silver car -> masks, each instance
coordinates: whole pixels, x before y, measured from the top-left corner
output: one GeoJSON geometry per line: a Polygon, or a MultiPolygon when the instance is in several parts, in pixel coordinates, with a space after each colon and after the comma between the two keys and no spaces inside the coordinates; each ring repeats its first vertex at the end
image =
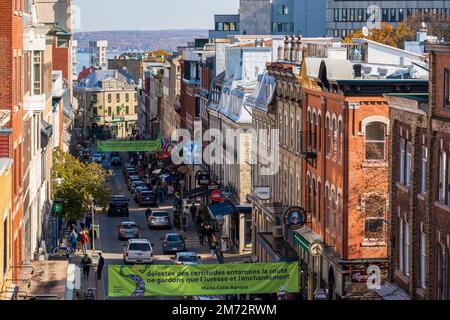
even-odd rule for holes
{"type": "Polygon", "coordinates": [[[163,211],[153,211],[148,217],[148,226],[150,229],[153,228],[171,228],[171,224],[169,215],[167,212],[163,211]]]}

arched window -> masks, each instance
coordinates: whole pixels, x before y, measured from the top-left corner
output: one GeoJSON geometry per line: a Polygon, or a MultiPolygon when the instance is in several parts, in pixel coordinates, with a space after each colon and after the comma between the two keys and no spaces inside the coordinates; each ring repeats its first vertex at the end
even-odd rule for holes
{"type": "Polygon", "coordinates": [[[330,209],[329,188],[330,187],[326,186],[325,191],[325,218],[324,216],[325,222],[325,229],[328,229],[329,227],[329,221],[330,209]]]}
{"type": "Polygon", "coordinates": [[[336,119],[333,119],[333,158],[336,159],[337,157],[337,152],[338,146],[337,142],[338,134],[338,130],[337,126],[336,119]]]}
{"type": "Polygon", "coordinates": [[[338,226],[337,224],[338,232],[338,238],[341,239],[342,235],[343,228],[342,213],[342,195],[340,194],[338,194],[338,226]]]}
{"type": "Polygon", "coordinates": [[[335,236],[336,232],[336,191],[334,190],[333,189],[331,198],[332,216],[332,232],[335,236]]]}
{"type": "Polygon", "coordinates": [[[326,122],[326,132],[327,136],[326,141],[326,152],[328,157],[330,156],[331,150],[331,132],[330,123],[330,119],[327,115],[326,122]]]}
{"type": "Polygon", "coordinates": [[[343,137],[343,133],[342,120],[339,120],[338,126],[339,136],[340,134],[339,140],[340,138],[339,147],[339,158],[342,162],[343,156],[344,142],[343,137]]]}
{"type": "Polygon", "coordinates": [[[322,196],[321,189],[321,184],[319,180],[317,183],[317,187],[318,197],[319,201],[317,210],[318,212],[317,216],[318,218],[318,223],[320,223],[321,219],[321,194],[322,196]]]}
{"type": "Polygon", "coordinates": [[[313,128],[313,149],[316,150],[317,144],[317,128],[316,115],[314,112],[313,117],[311,124],[311,125],[313,128]]]}
{"type": "Polygon", "coordinates": [[[321,116],[319,113],[318,118],[318,129],[317,134],[318,132],[317,140],[318,138],[318,150],[321,151],[322,144],[321,141],[322,141],[321,138],[322,131],[321,130],[321,116]]]}
{"type": "Polygon", "coordinates": [[[311,124],[312,120],[311,111],[308,111],[307,119],[308,133],[308,148],[310,148],[312,144],[312,126],[311,124]]]}
{"type": "Polygon", "coordinates": [[[385,124],[380,122],[374,122],[367,124],[365,134],[365,160],[386,160],[386,129],[387,129],[385,124]]]}
{"type": "Polygon", "coordinates": [[[310,202],[309,204],[310,196],[310,177],[311,176],[307,175],[306,180],[306,192],[307,192],[306,196],[307,206],[308,204],[307,209],[308,210],[310,210],[310,202]]]}
{"type": "Polygon", "coordinates": [[[317,198],[316,197],[316,182],[314,178],[313,177],[312,190],[313,197],[312,206],[312,215],[315,219],[317,218],[316,203],[317,198]]]}

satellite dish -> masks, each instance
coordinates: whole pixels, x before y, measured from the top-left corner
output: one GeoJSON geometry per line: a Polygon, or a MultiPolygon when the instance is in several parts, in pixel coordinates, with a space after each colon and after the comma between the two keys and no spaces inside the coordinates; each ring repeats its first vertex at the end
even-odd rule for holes
{"type": "Polygon", "coordinates": [[[362,29],[362,32],[365,37],[369,36],[369,30],[365,25],[362,29]]]}
{"type": "Polygon", "coordinates": [[[426,28],[427,26],[425,22],[423,22],[421,23],[422,27],[422,28],[426,28]]]}

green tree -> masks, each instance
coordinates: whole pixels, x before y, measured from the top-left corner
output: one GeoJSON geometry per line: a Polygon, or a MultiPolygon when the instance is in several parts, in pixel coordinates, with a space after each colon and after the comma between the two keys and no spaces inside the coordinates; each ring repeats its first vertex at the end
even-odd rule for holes
{"type": "Polygon", "coordinates": [[[53,194],[56,199],[62,199],[63,203],[62,217],[77,219],[82,217],[89,209],[90,200],[93,198],[98,206],[105,208],[111,196],[111,191],[107,185],[107,178],[112,175],[110,171],[105,171],[102,166],[96,163],[83,163],[70,154],[64,152],[58,148],[53,152],[53,179],[54,183],[53,194]]]}

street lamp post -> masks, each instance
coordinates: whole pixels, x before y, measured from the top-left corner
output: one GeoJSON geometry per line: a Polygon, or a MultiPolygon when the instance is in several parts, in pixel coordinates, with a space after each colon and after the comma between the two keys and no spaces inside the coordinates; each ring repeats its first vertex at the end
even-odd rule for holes
{"type": "Polygon", "coordinates": [[[222,241],[222,236],[224,221],[225,220],[223,216],[222,215],[218,215],[215,220],[216,221],[216,225],[218,228],[219,236],[218,234],[217,245],[218,245],[216,248],[218,254],[217,257],[219,263],[223,263],[222,241]]]}

